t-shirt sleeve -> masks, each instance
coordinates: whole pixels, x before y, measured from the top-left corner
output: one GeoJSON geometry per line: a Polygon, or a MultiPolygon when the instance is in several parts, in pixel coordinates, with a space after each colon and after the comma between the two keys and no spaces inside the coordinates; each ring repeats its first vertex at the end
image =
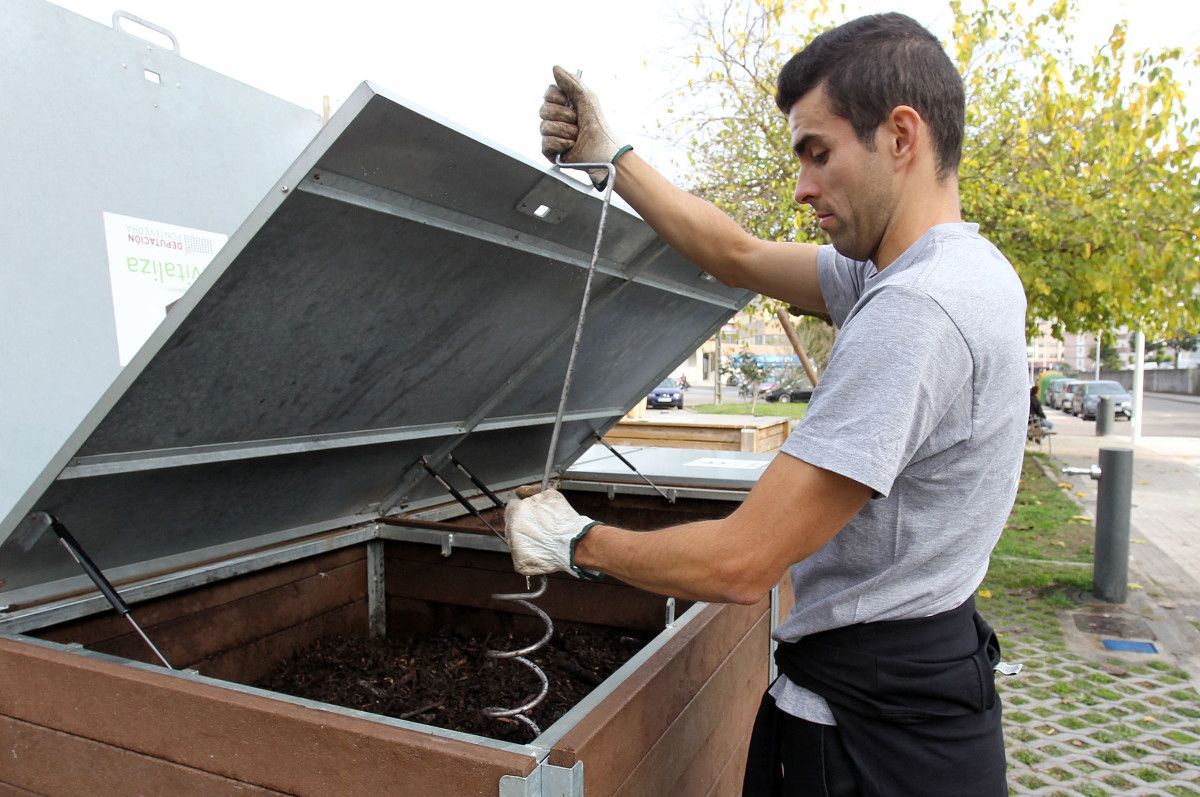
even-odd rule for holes
{"type": "MultiPolygon", "coordinates": [[[[780,450],[813,465],[844,475],[886,497],[899,474],[928,440],[972,377],[972,356],[960,332],[941,306],[921,290],[901,286],[881,288],[856,310],[854,317],[841,329],[829,363],[816,388],[806,415],[780,450]]],[[[942,449],[970,435],[968,412],[962,428],[937,435],[942,449]]]]}
{"type": "Polygon", "coordinates": [[[832,245],[822,245],[818,252],[818,279],[826,309],[835,325],[840,328],[863,292],[869,264],[848,259],[838,254],[832,245]]]}

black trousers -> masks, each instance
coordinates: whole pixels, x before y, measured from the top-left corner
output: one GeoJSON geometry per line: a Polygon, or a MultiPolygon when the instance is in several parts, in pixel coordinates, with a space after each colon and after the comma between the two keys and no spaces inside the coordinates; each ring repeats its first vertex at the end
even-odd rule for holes
{"type": "Polygon", "coordinates": [[[771,767],[780,775],[771,779],[773,786],[765,787],[748,778],[742,797],[858,797],[861,793],[857,783],[854,767],[836,726],[825,725],[797,718],[779,709],[770,695],[765,694],[755,724],[755,733],[773,734],[773,760],[750,760],[747,767],[771,767]]]}
{"type": "MultiPolygon", "coordinates": [[[[774,659],[789,680],[824,697],[838,723],[837,733],[850,761],[859,792],[868,797],[1004,797],[1007,793],[1000,701],[995,689],[992,665],[999,660],[999,645],[991,629],[975,611],[973,599],[956,608],[930,617],[851,625],[779,644],[774,659]]],[[[780,773],[787,771],[780,737],[787,725],[775,715],[782,713],[765,700],[753,727],[743,793],[755,797],[783,794],[780,773]]],[[[815,767],[817,759],[809,758],[808,767],[815,767]]]]}

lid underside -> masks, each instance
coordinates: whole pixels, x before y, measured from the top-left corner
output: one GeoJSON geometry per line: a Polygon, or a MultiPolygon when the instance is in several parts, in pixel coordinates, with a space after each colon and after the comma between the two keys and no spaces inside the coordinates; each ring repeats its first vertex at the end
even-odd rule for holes
{"type": "MultiPolygon", "coordinates": [[[[391,99],[363,83],[240,228],[0,527],[0,604],[40,598],[77,583],[75,567],[49,536],[26,551],[8,536],[27,511],[56,513],[103,568],[133,573],[169,557],[174,565],[213,551],[306,533],[316,525],[362,521],[442,495],[439,487],[415,463],[424,454],[441,464],[451,452],[488,484],[501,487],[540,479],[602,204],[591,191],[391,99]]],[[[636,216],[611,209],[555,463],[560,472],[750,298],[748,293],[705,279],[698,268],[670,250],[636,216]]],[[[444,467],[443,474],[464,488],[471,486],[444,467]]]]}

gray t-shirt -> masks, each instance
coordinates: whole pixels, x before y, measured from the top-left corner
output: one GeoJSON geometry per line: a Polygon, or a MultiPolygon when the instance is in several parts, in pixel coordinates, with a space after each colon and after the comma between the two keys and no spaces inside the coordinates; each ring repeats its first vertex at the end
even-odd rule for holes
{"type": "MultiPolygon", "coordinates": [[[[818,255],[819,280],[827,308],[840,331],[807,413],[780,450],[785,453],[872,487],[876,495],[838,534],[813,555],[790,568],[796,607],[774,634],[781,642],[855,623],[928,616],[956,607],[972,595],[985,575],[990,555],[1012,506],[1020,473],[1028,411],[1024,292],[1012,266],[996,248],[978,234],[976,224],[958,223],[934,226],[880,273],[872,263],[848,260],[826,245],[818,255]]],[[[770,690],[781,709],[801,718],[834,724],[826,701],[784,678],[770,690]]]]}

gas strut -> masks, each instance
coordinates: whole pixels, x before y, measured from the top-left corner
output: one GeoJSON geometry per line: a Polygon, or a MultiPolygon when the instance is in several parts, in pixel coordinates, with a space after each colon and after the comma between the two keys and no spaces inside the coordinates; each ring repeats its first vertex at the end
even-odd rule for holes
{"type": "MultiPolygon", "coordinates": [[[[505,540],[504,535],[495,528],[457,489],[441,476],[429,461],[427,456],[422,456],[419,461],[422,466],[439,484],[445,490],[474,517],[481,522],[500,539],[505,540]]],[[[502,503],[488,490],[487,495],[499,506],[503,507],[502,503]]],[[[462,466],[457,465],[464,470],[462,466]]]]}
{"type": "Polygon", "coordinates": [[[14,535],[25,550],[30,550],[47,530],[53,530],[63,547],[82,569],[116,612],[127,620],[156,657],[167,669],[174,669],[160,652],[133,617],[127,604],[65,526],[53,516],[43,511],[36,511],[29,514],[14,535]]]}
{"type": "Polygon", "coordinates": [[[605,447],[624,464],[664,498],[670,503],[674,503],[674,496],[667,494],[647,477],[639,471],[637,467],[597,433],[593,432],[594,439],[605,447]]]}

